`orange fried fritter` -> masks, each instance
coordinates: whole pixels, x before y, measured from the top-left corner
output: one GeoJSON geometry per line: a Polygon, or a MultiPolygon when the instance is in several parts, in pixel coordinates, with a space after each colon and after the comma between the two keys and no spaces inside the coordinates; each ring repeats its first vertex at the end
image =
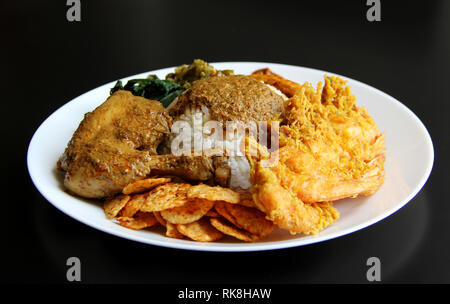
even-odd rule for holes
{"type": "Polygon", "coordinates": [[[284,120],[280,130],[280,149],[275,151],[278,161],[273,166],[264,167],[261,162],[265,157],[255,157],[247,156],[250,162],[252,171],[252,192],[256,205],[267,214],[270,220],[293,233],[313,234],[323,229],[338,218],[338,211],[332,207],[331,201],[347,197],[355,197],[359,195],[369,195],[377,191],[384,181],[384,135],[379,133],[378,128],[365,109],[355,105],[355,98],[343,80],[337,77],[325,77],[325,85],[319,84],[316,90],[306,82],[286,103],[284,120]]]}

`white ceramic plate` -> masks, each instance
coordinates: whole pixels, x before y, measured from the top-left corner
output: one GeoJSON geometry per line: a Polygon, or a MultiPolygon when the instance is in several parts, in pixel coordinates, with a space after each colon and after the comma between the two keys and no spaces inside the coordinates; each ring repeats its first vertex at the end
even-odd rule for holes
{"type": "MultiPolygon", "coordinates": [[[[310,244],[342,236],[366,227],[387,217],[402,207],[416,195],[425,183],[431,171],[434,157],[432,142],[427,130],[417,116],[401,103],[392,97],[372,87],[357,81],[343,77],[348,80],[352,91],[357,96],[357,104],[365,107],[378,125],[381,132],[386,133],[386,179],[384,185],[373,196],[337,201],[335,205],[341,215],[338,221],[314,236],[292,235],[285,231],[279,229],[263,240],[256,243],[244,243],[227,239],[221,242],[204,243],[168,238],[160,231],[136,231],[124,228],[106,219],[99,203],[83,199],[70,195],[64,191],[61,174],[56,170],[56,163],[86,112],[91,111],[106,100],[115,81],[92,90],[72,100],[60,108],[44,121],[35,133],[29,145],[27,162],[30,175],[36,187],[48,201],[63,212],[79,221],[102,231],[124,238],[154,245],[183,249],[210,251],[252,251],[285,248],[310,244]]],[[[323,74],[334,75],[333,73],[295,66],[267,63],[245,62],[212,63],[217,69],[234,69],[235,73],[248,74],[258,69],[268,67],[276,73],[299,83],[307,81],[314,85],[323,79],[323,74]]],[[[151,73],[163,78],[168,73],[173,71],[173,67],[133,76],[122,80],[145,77],[151,73]]]]}

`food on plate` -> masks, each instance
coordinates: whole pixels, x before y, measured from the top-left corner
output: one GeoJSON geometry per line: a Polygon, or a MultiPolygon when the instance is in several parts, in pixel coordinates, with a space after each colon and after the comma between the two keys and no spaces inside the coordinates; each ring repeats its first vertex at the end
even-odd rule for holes
{"type": "Polygon", "coordinates": [[[125,206],[130,199],[130,195],[119,195],[117,196],[107,200],[105,200],[103,207],[105,214],[108,219],[111,219],[118,215],[119,213],[125,206]]]}
{"type": "Polygon", "coordinates": [[[215,210],[219,215],[235,225],[238,226],[233,217],[228,211],[226,207],[226,202],[224,202],[218,201],[220,202],[216,202],[214,206],[215,210]]]}
{"type": "Polygon", "coordinates": [[[189,201],[185,204],[179,207],[176,207],[160,211],[160,214],[163,219],[171,223],[176,224],[186,224],[194,222],[198,220],[208,213],[214,205],[214,201],[205,200],[201,199],[195,199],[189,201]]]}
{"type": "Polygon", "coordinates": [[[184,235],[179,232],[177,228],[177,225],[175,224],[169,223],[171,222],[166,222],[166,236],[172,238],[183,239],[184,237],[184,235]]]}
{"type": "Polygon", "coordinates": [[[120,216],[125,217],[132,218],[135,214],[139,212],[143,201],[138,199],[130,198],[127,203],[122,209],[119,213],[120,216]]]}
{"type": "Polygon", "coordinates": [[[247,207],[235,204],[232,204],[224,202],[216,202],[215,209],[223,218],[236,227],[242,230],[246,231],[252,235],[252,240],[255,240],[264,237],[269,234],[273,231],[275,227],[273,223],[266,219],[266,215],[261,211],[255,208],[247,207]]]}
{"type": "Polygon", "coordinates": [[[146,178],[150,173],[163,175],[169,174],[195,180],[208,180],[212,175],[212,161],[204,157],[164,155],[157,155],[157,147],[165,137],[170,133],[171,119],[166,110],[159,102],[137,97],[126,91],[118,91],[112,95],[101,105],[92,112],[87,114],[74,134],[65,151],[58,163],[58,167],[66,172],[64,182],[65,187],[74,193],[87,198],[102,198],[111,196],[122,191],[125,186],[132,182],[146,178]]]}
{"type": "Polygon", "coordinates": [[[142,193],[131,195],[119,195],[115,198],[108,200],[109,208],[105,205],[105,212],[109,218],[113,218],[122,226],[137,230],[147,228],[159,224],[165,227],[167,236],[178,238],[188,237],[193,240],[212,241],[216,240],[222,236],[219,231],[227,235],[234,236],[240,240],[255,241],[268,235],[275,227],[273,223],[265,218],[265,214],[256,208],[240,205],[240,193],[230,189],[202,184],[196,185],[169,182],[142,193]],[[108,211],[114,208],[114,212],[108,211]],[[221,221],[210,221],[216,219],[221,221]]]}
{"type": "Polygon", "coordinates": [[[269,220],[273,221],[276,225],[293,233],[316,234],[338,219],[339,215],[338,211],[334,208],[331,202],[305,203],[283,183],[271,169],[258,167],[255,170],[254,180],[255,184],[253,189],[254,193],[254,200],[259,209],[263,210],[269,220]]]}
{"type": "Polygon", "coordinates": [[[116,83],[114,87],[110,90],[110,95],[120,90],[124,90],[129,91],[134,95],[143,97],[151,100],[155,100],[160,101],[162,105],[166,107],[176,98],[182,93],[184,92],[184,89],[177,83],[167,80],[163,80],[159,79],[156,75],[150,75],[146,78],[129,80],[124,87],[120,80],[116,83]]]}
{"type": "Polygon", "coordinates": [[[290,98],[294,96],[297,92],[301,90],[302,85],[286,79],[281,76],[274,73],[268,68],[264,68],[253,72],[250,76],[257,80],[261,81],[266,84],[270,85],[276,88],[280,91],[286,96],[290,98]]]}
{"type": "Polygon", "coordinates": [[[127,217],[123,216],[121,217],[117,217],[116,220],[124,227],[136,230],[140,230],[146,228],[151,227],[158,223],[155,217],[152,213],[138,212],[137,214],[132,217],[127,217]]]}
{"type": "Polygon", "coordinates": [[[361,195],[371,195],[384,183],[384,135],[379,133],[377,126],[364,108],[356,106],[354,97],[343,80],[337,77],[325,77],[325,86],[319,84],[316,90],[307,83],[286,104],[286,113],[284,122],[280,129],[280,148],[276,151],[278,163],[270,167],[262,167],[259,160],[251,159],[252,175],[252,193],[256,204],[265,211],[269,219],[292,233],[316,233],[337,219],[339,214],[330,201],[361,195]]]}
{"type": "Polygon", "coordinates": [[[236,192],[231,189],[225,188],[219,186],[213,187],[203,184],[190,187],[186,195],[190,198],[196,198],[209,200],[214,201],[223,201],[231,203],[238,203],[240,200],[240,195],[236,192]]]}
{"type": "Polygon", "coordinates": [[[180,224],[176,226],[177,230],[182,234],[195,241],[206,242],[210,242],[218,240],[222,238],[223,234],[212,226],[209,220],[203,218],[198,221],[187,224],[180,224]]]}
{"type": "Polygon", "coordinates": [[[204,215],[208,217],[217,218],[221,216],[215,211],[215,210],[211,209],[204,215]]]}
{"type": "Polygon", "coordinates": [[[235,204],[224,203],[225,207],[229,214],[234,220],[233,222],[236,226],[241,228],[260,238],[262,238],[270,234],[274,230],[275,226],[273,222],[266,219],[266,214],[255,208],[247,207],[235,204]]]}
{"type": "Polygon", "coordinates": [[[283,96],[263,83],[250,76],[242,75],[232,75],[228,76],[217,76],[195,81],[187,91],[180,95],[174,104],[169,106],[170,115],[176,119],[186,111],[187,107],[206,111],[209,119],[223,123],[235,121],[245,122],[252,121],[257,122],[270,120],[282,114],[284,101],[283,96]]]}
{"type": "Polygon", "coordinates": [[[163,226],[167,237],[204,242],[213,242],[224,238],[250,242],[262,240],[278,227],[293,234],[300,233],[305,235],[318,233],[339,219],[339,211],[334,207],[340,199],[374,194],[384,182],[384,136],[366,110],[356,105],[356,101],[345,81],[338,77],[328,76],[315,88],[308,83],[300,84],[287,79],[266,68],[258,70],[249,75],[236,75],[230,70],[218,70],[202,60],[195,60],[192,64],[179,66],[163,80],[152,74],[149,78],[129,80],[124,87],[120,81],[111,89],[111,96],[91,113],[86,114],[58,162],[58,167],[66,172],[64,184],[68,190],[83,197],[103,199],[104,216],[124,227],[137,230],[163,226]]]}
{"type": "Polygon", "coordinates": [[[174,148],[179,149],[178,153],[182,154],[184,150],[190,153],[192,147],[200,147],[203,151],[220,146],[227,151],[226,155],[215,155],[213,159],[215,182],[220,185],[237,189],[248,189],[250,186],[249,182],[250,170],[249,164],[240,150],[239,144],[246,131],[256,132],[258,127],[257,123],[265,122],[279,119],[283,114],[284,103],[287,98],[275,88],[246,75],[228,75],[226,76],[214,76],[196,81],[168,107],[170,114],[173,118],[174,125],[180,122],[186,123],[192,129],[190,142],[182,141],[186,147],[180,148],[176,142],[178,135],[173,134],[166,143],[167,149],[173,152],[174,148]],[[230,126],[235,127],[235,132],[225,132],[230,126]],[[210,122],[216,123],[211,127],[210,122]],[[222,135],[221,127],[225,133],[222,135]]]}
{"type": "Polygon", "coordinates": [[[139,180],[129,184],[123,188],[122,193],[125,194],[133,194],[145,191],[145,190],[149,190],[159,185],[167,183],[171,181],[171,178],[146,178],[148,179],[139,180]]]}
{"type": "Polygon", "coordinates": [[[247,190],[243,190],[241,189],[236,191],[239,193],[240,197],[238,204],[242,205],[243,206],[254,208],[257,208],[256,204],[254,202],[251,192],[247,190]]]}
{"type": "Polygon", "coordinates": [[[233,70],[225,70],[223,71],[217,70],[206,62],[197,58],[190,66],[182,65],[176,68],[174,73],[167,74],[166,79],[159,79],[157,75],[149,75],[145,78],[133,79],[129,80],[124,86],[121,80],[117,81],[113,88],[109,91],[111,95],[120,90],[130,91],[133,95],[143,97],[152,100],[158,100],[165,108],[175,99],[185,91],[185,89],[189,88],[194,81],[213,76],[233,75],[233,70]]]}
{"type": "Polygon", "coordinates": [[[211,225],[218,230],[224,234],[227,235],[231,236],[239,240],[246,241],[244,242],[249,242],[256,241],[258,238],[255,237],[248,232],[238,228],[223,218],[211,218],[210,221],[211,225]]]}
{"type": "Polygon", "coordinates": [[[92,112],[86,114],[72,138],[58,163],[58,167],[66,172],[64,183],[65,187],[78,195],[90,198],[96,198],[107,197],[122,191],[123,187],[135,180],[145,178],[149,171],[147,164],[151,155],[155,155],[157,146],[170,131],[171,119],[164,107],[158,101],[150,101],[141,97],[137,97],[126,91],[118,91],[112,95],[102,104],[92,112]]]}
{"type": "Polygon", "coordinates": [[[147,212],[151,212],[160,211],[168,209],[182,206],[188,202],[187,192],[191,185],[187,183],[166,183],[168,184],[161,185],[146,193],[139,194],[135,196],[137,200],[142,200],[141,210],[147,212]]]}
{"type": "Polygon", "coordinates": [[[190,87],[192,83],[198,80],[214,76],[225,76],[234,74],[233,70],[217,70],[206,62],[200,59],[196,59],[189,66],[184,64],[179,66],[175,69],[174,73],[170,73],[166,76],[166,80],[173,82],[178,84],[186,89],[190,87]]]}
{"type": "Polygon", "coordinates": [[[153,213],[153,214],[157,220],[162,226],[166,227],[167,223],[162,217],[160,214],[160,212],[156,211],[154,212],[153,213]]]}

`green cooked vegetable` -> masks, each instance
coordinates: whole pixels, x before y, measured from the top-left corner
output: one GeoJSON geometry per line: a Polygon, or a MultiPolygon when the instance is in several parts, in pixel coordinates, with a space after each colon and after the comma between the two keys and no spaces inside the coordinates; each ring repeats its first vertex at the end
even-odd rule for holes
{"type": "Polygon", "coordinates": [[[159,101],[166,107],[176,98],[189,88],[194,81],[214,76],[220,76],[233,75],[233,70],[217,70],[206,62],[200,59],[196,59],[189,66],[185,64],[177,67],[173,73],[167,74],[165,80],[160,79],[155,75],[150,75],[146,78],[142,79],[133,79],[128,81],[124,87],[120,79],[110,91],[110,95],[119,90],[125,90],[130,91],[133,95],[159,101]]]}
{"type": "Polygon", "coordinates": [[[171,73],[166,76],[166,80],[172,81],[172,82],[180,84],[183,88],[188,89],[194,81],[201,79],[207,78],[213,76],[220,76],[233,75],[233,70],[217,70],[206,62],[200,59],[195,59],[192,64],[188,66],[184,64],[176,68],[174,73],[171,73]]]}
{"type": "Polygon", "coordinates": [[[184,92],[184,88],[182,88],[179,84],[172,81],[159,79],[156,75],[150,75],[146,78],[142,79],[133,79],[128,81],[124,87],[120,79],[110,91],[110,95],[119,90],[125,90],[129,91],[134,95],[143,97],[148,99],[157,100],[161,102],[166,108],[173,100],[184,92]]]}

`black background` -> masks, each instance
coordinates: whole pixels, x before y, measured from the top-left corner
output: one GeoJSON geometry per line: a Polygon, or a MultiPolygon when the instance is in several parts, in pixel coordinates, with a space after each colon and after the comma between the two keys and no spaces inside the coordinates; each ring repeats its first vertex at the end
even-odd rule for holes
{"type": "Polygon", "coordinates": [[[448,199],[449,101],[448,97],[450,61],[450,1],[382,1],[382,22],[366,21],[366,1],[216,1],[82,1],[81,22],[68,22],[66,18],[66,1],[40,1],[2,1],[0,19],[1,31],[2,135],[1,270],[1,282],[66,282],[67,257],[78,256],[82,262],[82,282],[94,283],[366,283],[366,260],[372,256],[380,257],[382,265],[382,282],[411,283],[450,283],[450,244],[449,229],[450,203],[448,199]],[[341,238],[303,247],[266,252],[244,253],[204,253],[161,248],[133,242],[106,234],[84,225],[63,214],[47,202],[33,186],[26,168],[26,151],[33,133],[48,115],[73,98],[102,84],[127,76],[152,70],[191,62],[195,57],[210,61],[264,61],[311,67],[341,74],[369,84],[397,98],[417,114],[431,133],[436,154],[433,171],[426,185],[410,203],[389,218],[366,229],[341,238]]]}

